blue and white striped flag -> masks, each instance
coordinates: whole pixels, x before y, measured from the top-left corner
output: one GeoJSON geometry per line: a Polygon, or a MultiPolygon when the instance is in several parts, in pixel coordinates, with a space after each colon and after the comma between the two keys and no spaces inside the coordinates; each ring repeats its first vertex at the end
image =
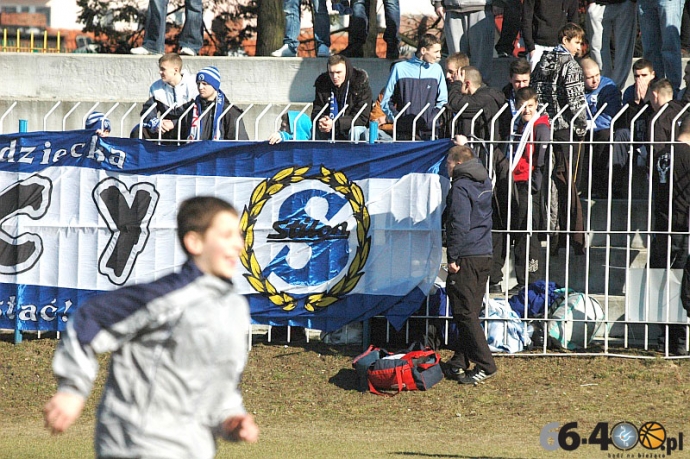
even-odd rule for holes
{"type": "Polygon", "coordinates": [[[233,280],[240,292],[248,297],[254,322],[277,325],[298,325],[327,331],[377,315],[385,315],[397,327],[420,306],[435,278],[441,261],[441,217],[447,181],[436,172],[451,142],[445,141],[377,145],[309,142],[257,143],[196,142],[185,146],[160,146],[135,139],[99,138],[86,130],[61,133],[42,132],[0,136],[0,328],[27,330],[62,330],[68,314],[92,294],[124,285],[153,281],[180,266],[186,259],[176,239],[176,210],[181,201],[195,195],[214,195],[232,202],[239,209],[246,240],[241,269],[233,280]]]}

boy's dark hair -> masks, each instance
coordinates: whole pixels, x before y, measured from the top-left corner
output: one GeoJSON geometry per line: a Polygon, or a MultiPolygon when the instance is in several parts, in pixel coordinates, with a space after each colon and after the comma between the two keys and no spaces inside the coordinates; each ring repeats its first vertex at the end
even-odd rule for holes
{"type": "Polygon", "coordinates": [[[424,34],[420,39],[418,45],[418,53],[424,48],[428,49],[435,45],[440,45],[441,41],[438,37],[432,34],[424,34]]]}
{"type": "Polygon", "coordinates": [[[653,92],[667,96],[673,96],[673,86],[671,82],[666,78],[663,78],[653,81],[649,84],[649,90],[653,92]]]}
{"type": "Polygon", "coordinates": [[[646,59],[642,58],[641,58],[637,60],[632,64],[632,71],[638,70],[638,71],[643,69],[646,68],[650,70],[650,71],[654,71],[653,64],[652,62],[646,59]]]}
{"type": "Polygon", "coordinates": [[[159,65],[165,62],[169,62],[170,63],[176,67],[181,70],[183,65],[181,57],[176,53],[167,53],[162,55],[159,59],[159,65]]]}
{"type": "Polygon", "coordinates": [[[531,65],[527,60],[523,58],[519,58],[511,62],[509,66],[509,76],[511,77],[515,75],[531,74],[531,65]]]}
{"type": "Polygon", "coordinates": [[[563,43],[563,38],[569,41],[574,38],[578,38],[583,39],[585,35],[584,30],[578,25],[574,23],[566,23],[558,32],[558,39],[559,43],[563,43]]]}
{"type": "Polygon", "coordinates": [[[538,101],[538,94],[534,88],[528,86],[519,89],[516,93],[515,100],[516,98],[516,105],[521,105],[525,102],[531,100],[538,101]]]}
{"type": "Polygon", "coordinates": [[[202,235],[207,231],[216,215],[221,212],[229,212],[235,216],[238,216],[237,210],[228,202],[218,198],[210,196],[199,196],[185,200],[180,204],[177,217],[177,226],[178,238],[185,253],[190,256],[190,254],[184,244],[184,238],[187,233],[191,232],[195,232],[202,235]]]}
{"type": "Polygon", "coordinates": [[[465,76],[464,81],[471,81],[473,88],[479,88],[482,84],[482,76],[480,72],[476,67],[468,65],[462,68],[463,73],[464,72],[465,76]]]}
{"type": "Polygon", "coordinates": [[[463,163],[472,159],[475,158],[473,151],[465,145],[455,145],[449,149],[447,154],[449,158],[453,161],[459,162],[463,163]]]}
{"type": "Polygon", "coordinates": [[[329,67],[342,63],[348,65],[346,64],[347,60],[346,57],[339,54],[334,54],[329,57],[327,61],[327,67],[329,67]]]}

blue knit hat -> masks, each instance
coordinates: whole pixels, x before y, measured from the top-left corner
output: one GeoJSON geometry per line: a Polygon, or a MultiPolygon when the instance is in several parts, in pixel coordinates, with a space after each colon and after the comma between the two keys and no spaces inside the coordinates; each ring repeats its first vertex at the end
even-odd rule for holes
{"type": "Polygon", "coordinates": [[[88,129],[110,131],[111,129],[111,125],[109,119],[105,117],[104,113],[98,112],[92,112],[87,118],[85,124],[85,129],[88,129]]]}
{"type": "Polygon", "coordinates": [[[197,73],[196,80],[198,84],[201,80],[212,86],[217,92],[220,87],[221,79],[220,74],[218,70],[215,66],[210,66],[204,68],[197,73]]]}

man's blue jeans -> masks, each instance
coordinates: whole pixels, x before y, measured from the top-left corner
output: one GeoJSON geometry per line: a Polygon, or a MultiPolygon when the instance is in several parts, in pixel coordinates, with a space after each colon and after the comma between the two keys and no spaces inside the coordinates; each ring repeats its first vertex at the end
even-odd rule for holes
{"type": "MultiPolygon", "coordinates": [[[[370,0],[353,0],[352,5],[353,13],[350,19],[349,30],[349,45],[351,48],[360,49],[366,41],[369,25],[369,20],[370,0]]],[[[383,0],[385,20],[386,27],[383,36],[383,38],[387,45],[387,51],[389,54],[395,51],[397,55],[399,41],[400,11],[399,0],[383,0]]]]}
{"type": "Polygon", "coordinates": [[[671,81],[674,91],[678,92],[682,79],[682,72],[680,34],[684,4],[684,0],[638,0],[638,16],[644,55],[644,57],[652,62],[657,77],[666,77],[671,81]]]}
{"type": "MultiPolygon", "coordinates": [[[[299,43],[298,39],[300,31],[301,19],[300,0],[284,0],[285,26],[285,34],[283,43],[288,45],[291,51],[296,53],[299,43]]],[[[313,21],[314,25],[314,36],[316,43],[316,50],[321,45],[325,45],[330,48],[330,21],[326,4],[326,0],[312,0],[314,15],[313,21]]]]}
{"type": "MultiPolygon", "coordinates": [[[[147,12],[145,28],[145,36],[143,47],[153,53],[165,53],[165,45],[166,20],[168,0],[150,0],[147,12]]],[[[185,5],[185,22],[181,33],[179,37],[179,48],[187,47],[193,50],[198,54],[203,44],[203,9],[202,0],[186,0],[185,5]]]]}

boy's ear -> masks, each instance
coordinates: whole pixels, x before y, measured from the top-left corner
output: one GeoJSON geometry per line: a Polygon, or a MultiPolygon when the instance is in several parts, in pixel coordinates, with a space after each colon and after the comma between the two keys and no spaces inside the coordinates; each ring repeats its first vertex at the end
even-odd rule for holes
{"type": "Polygon", "coordinates": [[[183,239],[183,243],[188,253],[194,256],[199,255],[203,248],[203,239],[202,235],[197,232],[193,231],[189,231],[184,235],[183,239]]]}

